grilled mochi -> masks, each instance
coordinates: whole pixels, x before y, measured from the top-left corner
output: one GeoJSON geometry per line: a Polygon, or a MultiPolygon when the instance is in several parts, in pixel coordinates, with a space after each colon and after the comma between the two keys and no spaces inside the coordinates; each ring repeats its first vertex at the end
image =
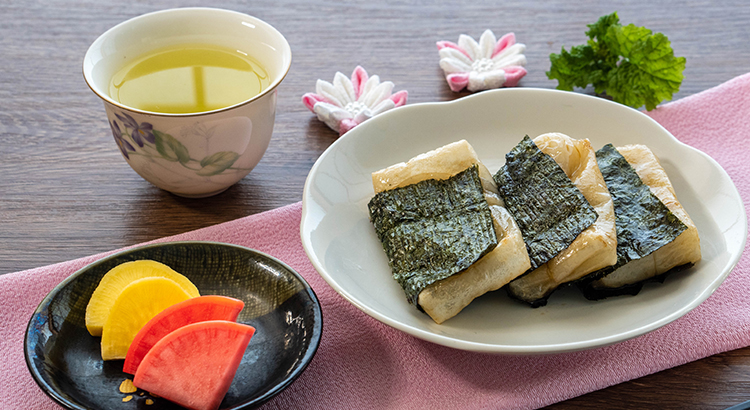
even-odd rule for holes
{"type": "Polygon", "coordinates": [[[456,315],[473,300],[489,291],[498,289],[530,268],[530,263],[519,228],[505,208],[491,174],[478,158],[472,146],[464,139],[415,157],[407,162],[396,164],[372,174],[375,195],[368,205],[371,220],[387,255],[394,277],[405,291],[408,300],[426,313],[438,324],[456,315]]]}
{"type": "Polygon", "coordinates": [[[614,201],[618,236],[618,260],[616,265],[602,270],[604,276],[581,287],[586,297],[593,300],[615,295],[636,294],[640,291],[644,282],[651,280],[663,280],[666,274],[693,265],[701,259],[700,240],[696,226],[677,199],[669,178],[656,157],[649,148],[643,145],[630,145],[616,148],[609,143],[597,152],[599,164],[614,201]]]}
{"type": "MultiPolygon", "coordinates": [[[[562,171],[582,197],[583,204],[578,211],[584,216],[574,219],[575,213],[568,210],[573,200],[549,203],[540,203],[539,188],[515,199],[520,202],[516,208],[521,208],[523,212],[537,211],[533,218],[572,218],[576,223],[557,239],[557,234],[550,236],[547,243],[541,243],[550,247],[531,272],[516,279],[509,284],[507,289],[510,295],[535,307],[545,305],[550,294],[561,285],[578,280],[605,267],[615,264],[617,257],[616,251],[617,243],[613,202],[597,164],[595,153],[588,140],[577,140],[560,133],[547,133],[534,138],[531,143],[541,152],[525,162],[524,169],[533,174],[537,172],[538,163],[552,159],[560,168],[543,171],[548,173],[547,179],[551,179],[553,171],[558,173],[562,171]]],[[[548,183],[546,188],[550,197],[562,196],[563,190],[570,188],[548,183]]],[[[503,168],[494,176],[502,192],[506,192],[507,178],[502,178],[503,168]]],[[[551,233],[559,229],[560,224],[549,224],[551,233]]],[[[519,215],[513,214],[520,225],[519,215]]],[[[545,236],[543,231],[536,236],[545,236]]]]}

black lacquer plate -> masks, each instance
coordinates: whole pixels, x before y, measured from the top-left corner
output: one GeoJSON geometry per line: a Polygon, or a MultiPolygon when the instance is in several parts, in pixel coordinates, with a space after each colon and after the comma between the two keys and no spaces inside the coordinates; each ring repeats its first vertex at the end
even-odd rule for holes
{"type": "Polygon", "coordinates": [[[291,384],[305,369],[315,355],[322,333],[322,313],[317,297],[302,277],[281,261],[260,252],[239,246],[209,242],[170,242],[139,247],[110,256],[84,267],[57,286],[41,303],[31,318],[25,337],[25,358],[32,376],[45,393],[65,408],[90,410],[139,409],[161,410],[182,408],[164,399],[153,397],[139,389],[127,403],[122,400],[130,395],[119,392],[120,382],[132,376],[122,372],[123,360],[103,362],[100,355],[100,338],[91,336],[85,328],[85,309],[92,293],[101,278],[109,269],[123,262],[141,259],[152,259],[166,264],[190,279],[204,295],[214,294],[235,297],[246,304],[237,321],[257,328],[220,409],[250,409],[259,406],[291,384]],[[153,404],[146,404],[147,399],[153,400],[153,404]]]}

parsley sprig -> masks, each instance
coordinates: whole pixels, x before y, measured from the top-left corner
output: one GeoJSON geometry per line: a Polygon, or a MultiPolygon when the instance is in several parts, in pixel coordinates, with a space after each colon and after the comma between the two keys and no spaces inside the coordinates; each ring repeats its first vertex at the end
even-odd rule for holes
{"type": "Polygon", "coordinates": [[[654,33],[649,29],[631,24],[626,26],[621,25],[616,12],[603,16],[595,23],[588,25],[589,30],[585,33],[589,38],[586,44],[575,46],[568,51],[563,47],[560,54],[550,54],[551,68],[547,73],[548,79],[558,79],[557,89],[571,91],[576,87],[584,88],[592,84],[596,93],[609,95],[614,101],[636,108],[645,105],[647,110],[652,110],[662,101],[671,99],[673,94],[678,91],[682,81],[686,61],[684,57],[675,57],[668,38],[663,33],[654,33]]]}

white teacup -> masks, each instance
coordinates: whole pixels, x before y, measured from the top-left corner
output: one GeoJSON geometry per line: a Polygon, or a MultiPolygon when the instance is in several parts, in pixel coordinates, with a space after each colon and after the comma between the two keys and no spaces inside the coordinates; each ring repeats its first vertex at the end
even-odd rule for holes
{"type": "Polygon", "coordinates": [[[254,17],[233,11],[209,8],[177,8],[146,14],[121,23],[102,34],[89,48],[83,61],[83,75],[90,88],[104,101],[105,109],[114,138],[124,157],[133,169],[145,179],[158,187],[178,195],[188,197],[206,197],[220,193],[247,175],[261,159],[268,146],[274,126],[277,88],[288,72],[291,64],[291,50],[284,36],[268,24],[254,17]],[[265,68],[270,78],[270,85],[258,95],[231,106],[199,113],[175,114],[152,112],[127,106],[112,98],[109,93],[110,82],[115,73],[130,61],[151,51],[181,43],[204,43],[247,52],[265,68]]]}

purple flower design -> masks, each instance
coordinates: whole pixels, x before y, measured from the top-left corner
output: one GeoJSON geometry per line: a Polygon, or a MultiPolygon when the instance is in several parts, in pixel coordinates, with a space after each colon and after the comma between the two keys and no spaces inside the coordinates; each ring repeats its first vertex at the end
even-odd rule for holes
{"type": "Polygon", "coordinates": [[[150,143],[155,143],[155,138],[153,132],[153,128],[152,124],[145,122],[139,124],[133,117],[128,114],[123,112],[122,115],[118,114],[115,114],[123,123],[126,128],[132,129],[131,135],[133,140],[138,146],[143,147],[144,145],[143,139],[150,143]]]}
{"type": "Polygon", "coordinates": [[[111,130],[113,134],[115,140],[124,157],[129,158],[128,150],[135,152],[135,149],[129,142],[122,138],[122,132],[119,126],[115,120],[110,122],[111,130]]]}

